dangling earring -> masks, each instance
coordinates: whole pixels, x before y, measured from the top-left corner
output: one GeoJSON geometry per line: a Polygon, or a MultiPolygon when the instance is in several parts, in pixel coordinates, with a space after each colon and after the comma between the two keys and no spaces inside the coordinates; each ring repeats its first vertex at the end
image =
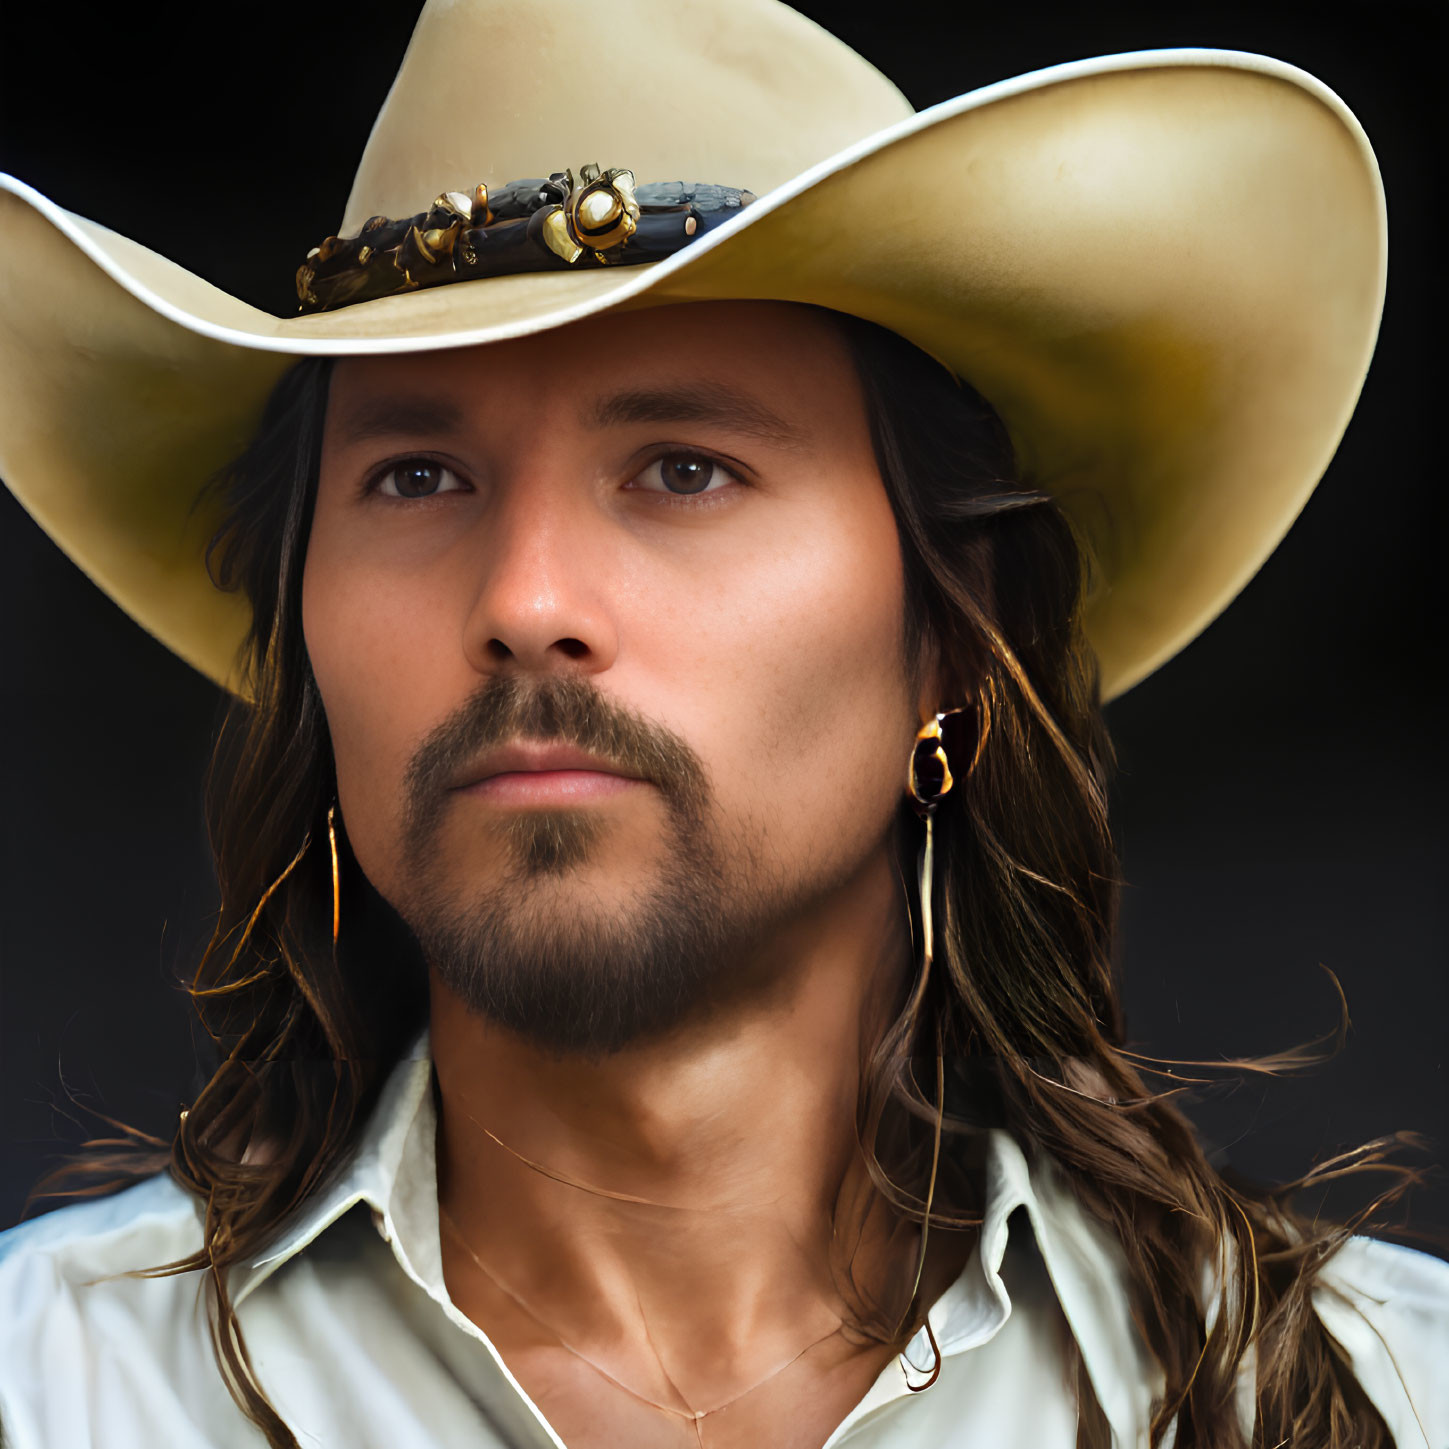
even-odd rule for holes
{"type": "Polygon", "coordinates": [[[337,946],[340,924],[340,875],[338,846],[335,826],[336,802],[329,806],[327,817],[327,823],[330,851],[332,887],[332,941],[334,952],[337,946]]]}
{"type": "Polygon", "coordinates": [[[925,836],[918,860],[918,878],[923,944],[922,989],[934,956],[934,940],[932,907],[934,864],[934,815],[941,802],[955,784],[944,745],[942,726],[947,717],[965,712],[971,706],[962,706],[937,713],[917,731],[908,769],[908,790],[917,813],[925,822],[925,836]]]}
{"type": "MultiPolygon", "coordinates": [[[[936,713],[917,733],[908,768],[908,790],[917,814],[924,819],[925,834],[918,859],[918,881],[922,937],[922,959],[911,1008],[912,1016],[917,1012],[926,992],[934,956],[933,892],[934,880],[934,817],[938,806],[955,785],[941,728],[945,719],[972,707],[964,706],[936,713]]],[[[924,1202],[921,1235],[907,1315],[915,1308],[922,1280],[939,1163],[944,1110],[944,1059],[938,1022],[936,1062],[936,1108],[930,1177],[924,1202]]],[[[907,1389],[917,1393],[932,1386],[940,1375],[942,1359],[928,1316],[924,1325],[935,1362],[927,1379],[918,1385],[907,1381],[907,1389]]]]}

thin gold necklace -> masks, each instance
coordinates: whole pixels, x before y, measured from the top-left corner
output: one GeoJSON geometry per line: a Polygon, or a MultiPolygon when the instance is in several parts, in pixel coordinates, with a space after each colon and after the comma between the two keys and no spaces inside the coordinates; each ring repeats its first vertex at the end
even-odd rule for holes
{"type": "MultiPolygon", "coordinates": [[[[550,1324],[538,1315],[532,1307],[482,1262],[447,1209],[439,1203],[440,1216],[447,1229],[483,1275],[524,1313],[554,1338],[562,1348],[631,1397],[659,1411],[684,1420],[694,1427],[697,1440],[702,1444],[698,1422],[729,1407],[782,1373],[812,1349],[841,1332],[840,1325],[808,1344],[748,1387],[725,1401],[703,1410],[689,1410],[662,1403],[628,1385],[569,1342],[550,1324]]],[[[661,1372],[683,1402],[688,1402],[660,1363],[661,1372]]]]}

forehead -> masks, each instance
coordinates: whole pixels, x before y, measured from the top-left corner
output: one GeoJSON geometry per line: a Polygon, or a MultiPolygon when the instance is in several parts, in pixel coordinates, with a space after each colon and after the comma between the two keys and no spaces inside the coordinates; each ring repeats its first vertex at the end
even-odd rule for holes
{"type": "Polygon", "coordinates": [[[468,348],[339,359],[329,389],[327,432],[334,442],[369,428],[390,399],[435,400],[439,425],[460,411],[554,412],[594,425],[632,421],[628,406],[617,403],[636,389],[696,389],[704,412],[720,412],[733,405],[737,421],[767,431],[777,421],[804,441],[823,430],[864,435],[864,409],[858,377],[845,337],[823,309],[771,301],[728,301],[677,304],[601,315],[536,335],[468,348]]]}

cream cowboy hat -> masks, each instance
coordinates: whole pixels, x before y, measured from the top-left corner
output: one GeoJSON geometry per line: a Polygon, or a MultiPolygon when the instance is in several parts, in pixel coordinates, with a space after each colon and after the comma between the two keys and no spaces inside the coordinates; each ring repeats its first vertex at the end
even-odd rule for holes
{"type": "MultiPolygon", "coordinates": [[[[281,319],[252,308],[152,252],[0,174],[0,474],[36,520],[101,587],[171,649],[221,684],[234,684],[246,602],[212,589],[202,555],[215,520],[192,506],[204,480],[246,442],[272,384],[297,357],[469,346],[543,330],[605,310],[730,297],[796,300],[857,314],[900,332],[972,382],[1005,418],[1027,478],[1054,491],[1081,529],[1098,565],[1086,622],[1108,698],[1129,688],[1198,634],[1247,582],[1288,528],[1331,458],[1363,383],[1382,308],[1386,246],[1382,186],[1366,136],[1341,101],[1308,74],[1263,56],[1207,50],[1143,51],[1058,66],[971,92],[920,114],[862,57],[775,0],[609,0],[429,0],[363,156],[339,234],[353,239],[370,217],[411,218],[446,200],[467,222],[493,219],[473,189],[575,169],[538,270],[454,281],[281,319]],[[683,178],[754,193],[655,260],[632,266],[647,228],[594,248],[580,228],[683,178]],[[593,162],[628,170],[597,217],[579,202],[593,162]]],[[[328,246],[303,268],[326,271],[328,246]]]]}

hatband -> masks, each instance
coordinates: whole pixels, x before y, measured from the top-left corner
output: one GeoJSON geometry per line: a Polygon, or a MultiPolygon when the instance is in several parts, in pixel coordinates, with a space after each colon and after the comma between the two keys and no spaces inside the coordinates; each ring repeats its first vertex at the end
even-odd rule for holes
{"type": "Polygon", "coordinates": [[[750,191],[705,183],[663,182],[636,187],[633,172],[619,168],[602,171],[592,163],[581,168],[577,183],[571,170],[552,173],[549,178],[512,181],[493,194],[481,182],[471,194],[451,190],[438,195],[429,210],[399,221],[380,215],[369,218],[354,238],[329,237],[310,251],[295,277],[301,313],[307,314],[455,281],[577,267],[641,264],[664,260],[756,199],[750,191]]]}

